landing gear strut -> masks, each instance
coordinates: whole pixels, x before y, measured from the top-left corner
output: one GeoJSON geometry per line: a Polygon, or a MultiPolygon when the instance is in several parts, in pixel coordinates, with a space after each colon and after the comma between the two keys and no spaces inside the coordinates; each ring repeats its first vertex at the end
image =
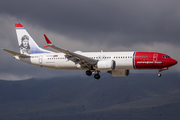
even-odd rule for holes
{"type": "Polygon", "coordinates": [[[159,69],[158,77],[162,77],[161,76],[160,72],[166,70],[168,70],[168,67],[163,68],[159,69]]]}

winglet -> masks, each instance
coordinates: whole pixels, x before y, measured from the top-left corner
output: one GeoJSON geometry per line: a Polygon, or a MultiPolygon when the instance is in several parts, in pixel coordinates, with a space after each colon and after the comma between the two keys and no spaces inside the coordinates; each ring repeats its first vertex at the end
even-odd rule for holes
{"type": "Polygon", "coordinates": [[[50,47],[52,44],[50,40],[49,40],[45,34],[44,35],[44,36],[48,45],[43,47],[45,48],[46,47],[50,47]]]}

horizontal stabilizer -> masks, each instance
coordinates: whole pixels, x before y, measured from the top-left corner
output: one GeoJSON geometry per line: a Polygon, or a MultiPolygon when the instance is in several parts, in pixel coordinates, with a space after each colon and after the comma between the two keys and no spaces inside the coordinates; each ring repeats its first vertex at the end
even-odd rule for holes
{"type": "Polygon", "coordinates": [[[5,49],[1,49],[7,52],[16,56],[23,57],[31,57],[20,53],[19,53],[5,49]]]}

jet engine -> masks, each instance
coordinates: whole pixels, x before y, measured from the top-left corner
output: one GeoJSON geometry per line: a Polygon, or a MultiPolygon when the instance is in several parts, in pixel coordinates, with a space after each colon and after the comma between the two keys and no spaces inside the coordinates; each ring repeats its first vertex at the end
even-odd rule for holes
{"type": "Polygon", "coordinates": [[[103,71],[114,70],[116,67],[116,62],[113,60],[100,60],[102,61],[98,61],[97,66],[98,69],[103,71]]]}

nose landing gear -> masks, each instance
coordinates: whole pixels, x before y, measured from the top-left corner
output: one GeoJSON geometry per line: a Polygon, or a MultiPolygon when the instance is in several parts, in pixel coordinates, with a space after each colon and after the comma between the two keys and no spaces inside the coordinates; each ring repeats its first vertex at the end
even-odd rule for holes
{"type": "Polygon", "coordinates": [[[163,68],[159,69],[158,77],[162,77],[161,76],[160,72],[166,70],[168,70],[168,67],[163,68]]]}

